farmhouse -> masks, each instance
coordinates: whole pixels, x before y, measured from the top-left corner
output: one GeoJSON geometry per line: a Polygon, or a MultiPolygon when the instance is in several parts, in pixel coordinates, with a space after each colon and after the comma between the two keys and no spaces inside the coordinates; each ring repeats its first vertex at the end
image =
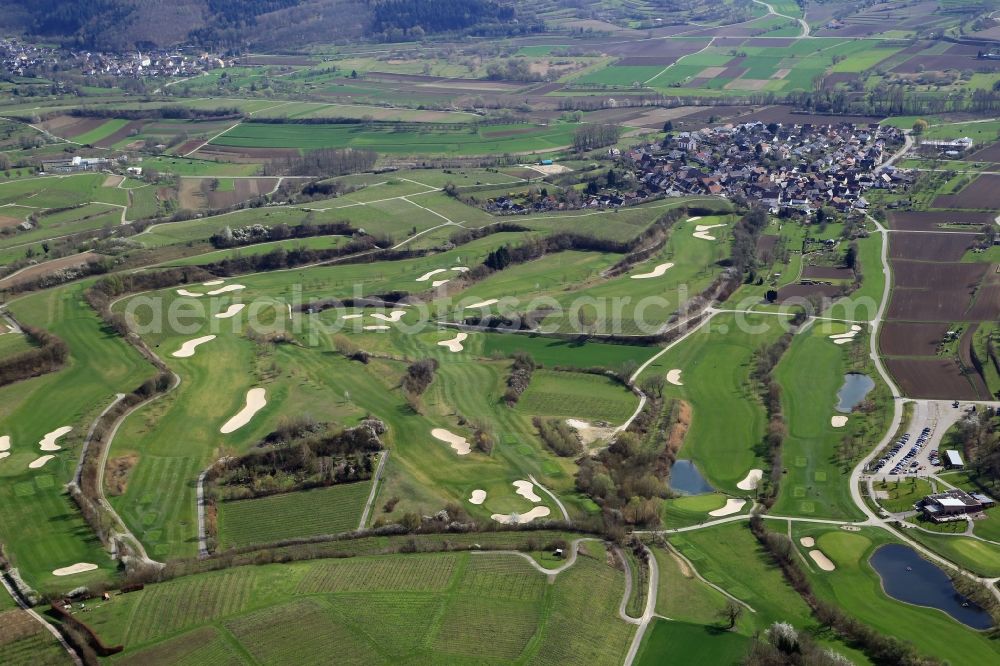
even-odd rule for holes
{"type": "Polygon", "coordinates": [[[965,519],[966,515],[978,513],[995,505],[995,500],[985,494],[977,493],[970,494],[960,489],[954,489],[946,492],[930,495],[926,497],[915,505],[928,519],[939,523],[965,519]]]}

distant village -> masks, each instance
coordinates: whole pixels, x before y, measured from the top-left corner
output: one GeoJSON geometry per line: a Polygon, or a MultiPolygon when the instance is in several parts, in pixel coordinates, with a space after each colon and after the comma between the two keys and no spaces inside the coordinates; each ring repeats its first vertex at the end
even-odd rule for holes
{"type": "Polygon", "coordinates": [[[883,164],[904,142],[903,131],[892,126],[840,124],[792,124],[753,122],[736,125],[724,125],[692,132],[682,132],[668,138],[661,144],[634,149],[622,156],[633,166],[638,196],[643,198],[655,194],[678,196],[695,194],[724,196],[732,199],[763,203],[774,214],[793,212],[808,214],[822,207],[831,207],[840,212],[868,208],[865,191],[875,188],[893,190],[912,184],[914,177],[908,172],[883,164]]]}
{"type": "Polygon", "coordinates": [[[610,208],[637,204],[650,199],[696,195],[715,195],[746,203],[760,202],[773,214],[810,214],[825,206],[842,213],[869,208],[864,194],[871,189],[897,190],[908,187],[916,178],[911,172],[884,163],[904,144],[904,133],[896,127],[876,125],[753,122],[723,125],[692,132],[669,133],[661,143],[649,143],[624,152],[612,147],[608,152],[626,172],[613,187],[568,198],[562,192],[526,202],[513,197],[499,197],[486,202],[486,209],[498,214],[522,214],[535,211],[574,208],[610,208]]]}
{"type": "Polygon", "coordinates": [[[180,49],[115,54],[81,50],[80,51],[35,45],[11,38],[2,38],[0,42],[0,65],[7,76],[16,77],[43,76],[54,71],[73,71],[86,76],[110,76],[137,79],[160,78],[193,76],[214,69],[231,66],[236,63],[231,59],[225,59],[217,55],[203,52],[186,52],[180,49]]]}

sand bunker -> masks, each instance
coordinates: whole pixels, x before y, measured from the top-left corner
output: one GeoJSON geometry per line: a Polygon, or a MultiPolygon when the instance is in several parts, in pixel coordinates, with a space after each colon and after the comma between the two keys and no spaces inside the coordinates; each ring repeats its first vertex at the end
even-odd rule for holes
{"type": "Polygon", "coordinates": [[[196,298],[202,296],[203,294],[191,292],[185,289],[177,289],[176,292],[178,295],[188,297],[194,297],[196,298]]]}
{"type": "Polygon", "coordinates": [[[745,478],[737,484],[737,488],[744,490],[753,490],[757,487],[759,482],[762,478],[763,472],[759,469],[751,469],[745,478]]]}
{"type": "Polygon", "coordinates": [[[373,318],[378,319],[384,321],[393,322],[397,322],[406,314],[406,310],[392,310],[389,315],[387,315],[380,313],[375,313],[371,315],[373,318]]]}
{"type": "Polygon", "coordinates": [[[801,537],[800,540],[801,545],[806,548],[811,548],[815,546],[815,539],[812,537],[801,537]]]}
{"type": "Polygon", "coordinates": [[[239,313],[245,308],[245,304],[232,304],[223,312],[216,314],[215,318],[223,319],[227,319],[232,317],[239,313]]]}
{"type": "Polygon", "coordinates": [[[202,283],[202,285],[207,287],[221,285],[226,281],[223,279],[217,279],[202,283]]]}
{"type": "Polygon", "coordinates": [[[834,339],[834,344],[839,345],[847,344],[848,343],[852,341],[852,338],[843,338],[835,340],[834,339]]]}
{"type": "Polygon", "coordinates": [[[72,427],[68,426],[63,426],[51,432],[47,433],[39,443],[41,452],[42,451],[48,452],[61,450],[62,447],[55,443],[57,439],[72,431],[72,427]]]}
{"type": "Polygon", "coordinates": [[[207,335],[187,341],[178,350],[170,355],[176,358],[188,358],[193,356],[197,347],[215,339],[216,335],[207,335]]]}
{"type": "Polygon", "coordinates": [[[695,238],[704,239],[702,240],[714,241],[718,239],[707,232],[694,232],[693,235],[695,238]]]}
{"type": "Polygon", "coordinates": [[[246,397],[246,404],[244,408],[223,425],[220,431],[223,434],[228,434],[233,432],[247,424],[256,413],[266,406],[266,394],[264,388],[253,388],[248,391],[246,397]]]}
{"type": "Polygon", "coordinates": [[[446,347],[451,352],[456,353],[462,351],[464,348],[462,342],[468,338],[468,334],[464,332],[459,332],[454,338],[438,342],[436,345],[446,347]]]}
{"type": "Polygon", "coordinates": [[[715,517],[721,517],[739,513],[746,504],[746,500],[740,499],[727,499],[725,506],[709,512],[709,515],[715,517]]]}
{"type": "Polygon", "coordinates": [[[822,571],[832,571],[836,568],[833,562],[820,550],[810,550],[809,555],[822,571]]]}
{"type": "Polygon", "coordinates": [[[428,280],[435,275],[442,273],[447,271],[447,269],[439,268],[430,271],[416,278],[416,281],[422,282],[428,280]]]}
{"type": "Polygon", "coordinates": [[[39,457],[27,466],[31,469],[37,469],[42,467],[49,461],[56,456],[50,454],[39,457]]]}
{"type": "Polygon", "coordinates": [[[667,270],[673,267],[675,263],[667,262],[658,265],[651,271],[647,273],[632,275],[631,279],[646,279],[659,277],[665,274],[667,270]]]}
{"type": "Polygon", "coordinates": [[[437,280],[432,282],[432,287],[436,288],[441,286],[449,282],[451,280],[447,279],[442,279],[444,280],[437,280]]]}
{"type": "Polygon", "coordinates": [[[385,331],[390,329],[390,327],[386,325],[371,325],[367,326],[363,326],[362,330],[367,331],[385,331]]]}
{"type": "Polygon", "coordinates": [[[348,315],[344,315],[340,318],[343,320],[351,320],[360,318],[364,315],[360,314],[350,314],[348,315]]]}
{"type": "Polygon", "coordinates": [[[847,416],[838,415],[831,417],[831,423],[832,427],[837,428],[843,427],[847,424],[848,420],[847,416]]]}
{"type": "Polygon", "coordinates": [[[245,289],[245,285],[231,284],[208,292],[208,295],[213,296],[231,292],[240,290],[245,289]]]}
{"type": "Polygon", "coordinates": [[[448,444],[453,448],[458,455],[466,455],[470,453],[471,447],[467,439],[442,428],[436,428],[431,431],[431,435],[435,438],[448,444]]]}
{"type": "Polygon", "coordinates": [[[694,228],[696,232],[705,232],[716,228],[723,227],[726,225],[723,223],[717,223],[719,224],[703,225],[698,225],[694,228]]]}
{"type": "Polygon", "coordinates": [[[462,273],[468,272],[470,270],[468,267],[460,266],[455,266],[457,267],[452,267],[451,270],[454,271],[462,273]]]}
{"type": "Polygon", "coordinates": [[[4,452],[0,452],[0,460],[2,460],[10,456],[11,455],[9,451],[2,451],[4,452]]]}
{"type": "Polygon", "coordinates": [[[696,221],[702,219],[701,216],[692,216],[694,217],[690,217],[685,221],[689,222],[696,221]]]}
{"type": "Polygon", "coordinates": [[[490,299],[475,303],[466,307],[470,308],[480,308],[487,307],[493,305],[497,303],[499,299],[493,298],[495,299],[490,299]]]}
{"type": "Polygon", "coordinates": [[[520,480],[513,482],[517,494],[534,503],[538,503],[541,502],[541,498],[534,492],[532,483],[528,481],[520,480]]]}
{"type": "Polygon", "coordinates": [[[828,336],[835,344],[840,345],[846,344],[855,338],[862,329],[860,325],[851,325],[851,330],[847,332],[828,336]]]}
{"type": "Polygon", "coordinates": [[[468,500],[471,504],[478,505],[483,504],[487,496],[486,491],[481,489],[476,489],[472,491],[470,499],[468,500]]]}
{"type": "Polygon", "coordinates": [[[672,369],[667,373],[666,377],[666,381],[673,385],[679,386],[683,385],[681,378],[682,369],[672,369]]]}
{"type": "Polygon", "coordinates": [[[98,569],[97,564],[87,563],[78,563],[70,566],[54,570],[52,573],[55,576],[65,576],[92,571],[98,569]]]}
{"type": "Polygon", "coordinates": [[[11,444],[11,440],[10,436],[0,436],[0,452],[9,451],[11,444]]]}
{"type": "Polygon", "coordinates": [[[490,517],[496,521],[503,524],[525,524],[530,522],[537,518],[548,516],[551,510],[545,506],[537,506],[529,511],[521,514],[514,513],[510,514],[494,514],[490,517]]]}

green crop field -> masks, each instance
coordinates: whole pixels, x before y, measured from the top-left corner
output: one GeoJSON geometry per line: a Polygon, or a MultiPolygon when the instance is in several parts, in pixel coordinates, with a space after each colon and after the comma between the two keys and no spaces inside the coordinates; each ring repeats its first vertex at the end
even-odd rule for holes
{"type": "Polygon", "coordinates": [[[222,502],[218,504],[220,541],[223,547],[270,543],[287,539],[345,532],[357,529],[362,510],[371,488],[371,482],[361,482],[320,489],[282,494],[256,499],[222,502]]]}
{"type": "Polygon", "coordinates": [[[269,664],[300,663],[317,654],[335,651],[358,663],[379,663],[409,659],[424,660],[432,655],[448,661],[490,660],[495,661],[527,660],[555,663],[578,661],[597,664],[620,664],[634,628],[618,619],[617,608],[625,587],[623,574],[605,563],[603,546],[589,543],[572,568],[558,575],[553,585],[516,555],[468,554],[417,555],[318,561],[238,569],[178,579],[97,604],[87,621],[107,643],[122,642],[127,650],[111,660],[129,663],[194,663],[219,654],[233,663],[247,663],[249,657],[269,664]],[[586,613],[573,612],[585,598],[590,611],[586,613]],[[481,637],[503,627],[487,645],[481,637]]]}
{"type": "MultiPolygon", "coordinates": [[[[70,657],[53,636],[26,612],[18,609],[6,610],[6,606],[0,605],[0,632],[0,663],[9,664],[24,664],[29,663],[44,666],[64,665],[72,663],[70,657]]],[[[4,597],[9,599],[5,592],[4,597]]]]}
{"type": "Polygon", "coordinates": [[[679,663],[733,665],[742,663],[750,640],[741,634],[722,631],[715,627],[663,620],[657,617],[650,628],[636,661],[640,665],[653,665],[675,660],[679,663]]]}
{"type": "Polygon", "coordinates": [[[545,126],[519,125],[501,125],[474,127],[468,130],[449,131],[431,130],[424,131],[368,129],[361,125],[301,125],[249,124],[245,123],[212,140],[212,145],[251,148],[338,148],[349,147],[374,150],[380,153],[470,155],[510,152],[546,151],[567,146],[572,143],[573,126],[568,124],[545,126]]]}

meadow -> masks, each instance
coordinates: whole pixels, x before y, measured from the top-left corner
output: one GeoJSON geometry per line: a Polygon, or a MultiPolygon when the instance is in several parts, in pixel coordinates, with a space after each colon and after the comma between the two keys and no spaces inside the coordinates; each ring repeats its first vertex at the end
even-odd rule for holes
{"type": "Polygon", "coordinates": [[[244,123],[212,140],[211,145],[247,148],[346,148],[369,149],[380,153],[410,155],[416,154],[465,155],[538,152],[563,148],[571,144],[574,126],[570,124],[558,124],[546,126],[518,125],[500,125],[478,126],[460,130],[424,130],[368,128],[362,125],[268,124],[244,123]]]}
{"type": "Polygon", "coordinates": [[[432,658],[451,662],[500,661],[621,663],[634,628],[618,619],[617,610],[624,588],[624,574],[606,564],[603,545],[589,542],[575,564],[551,584],[517,555],[467,553],[365,557],[250,567],[186,577],[97,604],[87,620],[106,642],[123,642],[127,648],[111,662],[156,664],[199,661],[222,653],[233,662],[297,663],[321,652],[335,651],[350,663],[381,663],[432,658]],[[481,639],[486,633],[495,637],[486,646],[481,639]],[[585,602],[588,613],[577,612],[585,602]]]}

